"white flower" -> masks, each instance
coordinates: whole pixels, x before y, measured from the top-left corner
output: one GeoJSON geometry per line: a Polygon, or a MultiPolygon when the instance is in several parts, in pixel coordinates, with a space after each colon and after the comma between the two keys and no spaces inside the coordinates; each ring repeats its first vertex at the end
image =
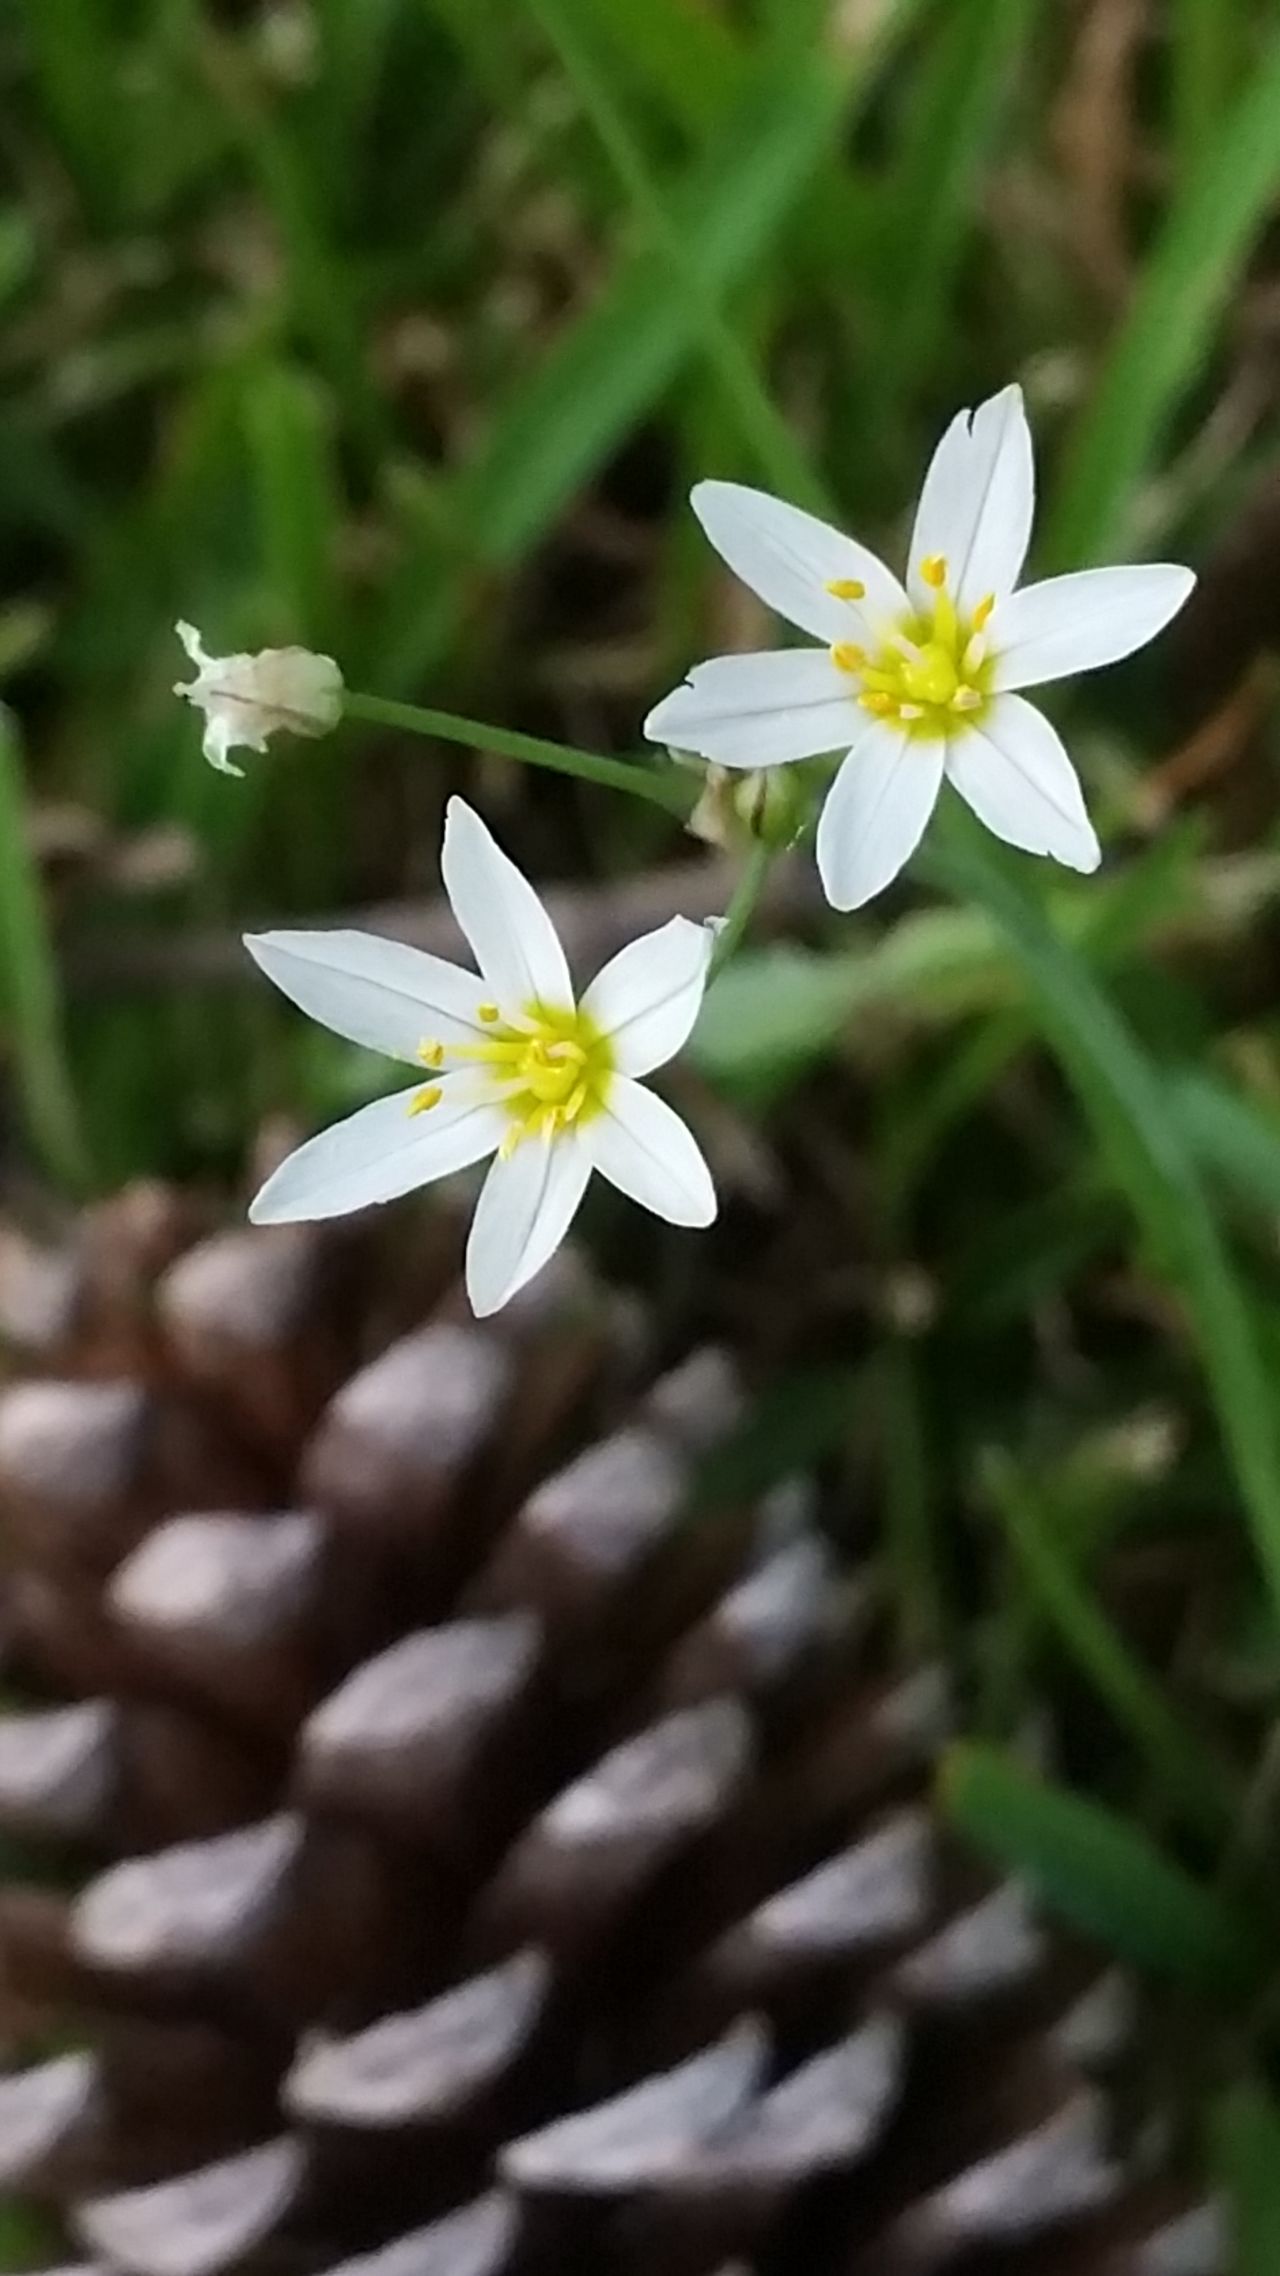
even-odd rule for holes
{"type": "Polygon", "coordinates": [[[175,683],[174,692],[205,712],[204,756],[217,770],[240,777],[245,772],[227,756],[235,746],[265,752],[267,736],[278,728],[313,738],[333,730],[341,716],[343,680],[335,660],[296,646],[217,658],[206,653],[198,630],[181,621],[174,629],[198,671],[191,683],[175,683]]]}
{"type": "Polygon", "coordinates": [[[416,1084],[370,1104],[294,1151],[263,1186],[249,1212],[255,1223],[324,1218],[393,1198],[494,1154],[471,1227],[466,1260],[467,1289],[476,1315],[493,1314],[542,1268],[564,1237],[594,1168],[635,1201],[676,1225],[705,1227],[716,1215],[715,1191],[700,1150],[681,1118],[638,1079],[668,1061],[685,1043],[700,1009],[714,937],[706,927],[678,917],[623,948],[600,972],[577,1005],[559,937],[535,892],[469,806],[453,797],[446,818],[442,868],[449,899],[479,967],[479,976],[420,950],[360,932],[276,932],[246,939],[260,967],[301,1009],[341,1035],[420,1068],[416,1084]]]}
{"type": "Polygon", "coordinates": [[[764,601],[822,646],[708,660],[648,716],[647,735],[725,766],[755,769],[848,748],[820,816],[816,853],[827,897],[839,910],[859,907],[887,885],[916,848],[946,777],[991,831],[1013,845],[1089,872],[1101,858],[1076,773],[1053,726],[1016,692],[1121,658],[1154,637],[1184,602],[1194,582],[1192,571],[1169,564],[1105,568],[1059,577],[1015,591],[1031,533],[1034,486],[1031,440],[1020,389],[1013,385],[949,425],[928,468],[911,538],[906,589],[869,550],[788,503],[739,485],[704,481],[692,491],[694,511],[723,559],[764,601]]]}

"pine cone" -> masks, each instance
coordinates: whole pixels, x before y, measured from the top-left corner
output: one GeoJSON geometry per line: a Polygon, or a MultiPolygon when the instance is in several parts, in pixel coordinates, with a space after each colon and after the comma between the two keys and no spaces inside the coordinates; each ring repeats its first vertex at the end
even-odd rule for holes
{"type": "Polygon", "coordinates": [[[147,2276],[342,2270],[344,2276],[524,2276],[527,2270],[804,2270],[807,2276],[1218,2276],[1225,2257],[1214,2207],[1116,2155],[1107,2083],[1133,2021],[1126,1985],[951,1848],[927,1801],[948,1702],[937,1671],[893,1666],[872,1585],[836,1573],[804,1489],[787,1487],[758,1508],[689,1515],[691,1482],[740,1413],[728,1358],[703,1350],[652,1381],[644,1333],[566,1254],[496,1323],[471,1322],[451,1286],[452,1234],[435,1230],[393,1268],[369,1228],[208,1231],[185,1201],[148,1189],[89,1216],[66,1254],[0,1248],[0,1310],[17,1369],[0,1398],[0,1505],[9,1560],[3,1630],[12,1714],[0,1726],[0,2025],[11,2070],[0,2082],[0,2188],[48,2214],[97,2267],[147,2276]]]}

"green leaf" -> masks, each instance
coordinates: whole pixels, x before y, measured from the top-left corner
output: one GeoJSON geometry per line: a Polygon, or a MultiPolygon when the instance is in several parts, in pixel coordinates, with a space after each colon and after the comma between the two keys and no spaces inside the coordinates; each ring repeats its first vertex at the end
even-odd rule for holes
{"type": "Polygon", "coordinates": [[[1114,554],[1123,544],[1132,496],[1152,464],[1178,400],[1201,370],[1218,321],[1234,301],[1243,265],[1280,187],[1280,36],[1276,33],[1173,204],[1065,458],[1044,535],[1047,556],[1062,569],[1114,554]]]}
{"type": "Polygon", "coordinates": [[[865,947],[823,955],[784,944],[739,953],[707,996],[692,1045],[694,1058],[708,1078],[733,1089],[764,1097],[782,1090],[825,1054],[861,1011],[888,1007],[912,1018],[951,1017],[1009,995],[1009,982],[991,925],[980,911],[952,908],[917,912],[865,947]]]}
{"type": "Polygon", "coordinates": [[[1248,1917],[1203,1886],[1124,1817],[1036,1777],[997,1750],[965,1742],[950,1749],[938,1780],[940,1805],[958,1831],[999,1864],[1024,1876],[1038,1897],[1070,1923],[1130,1961],[1196,1991],[1239,2001],[1257,1987],[1265,1960],[1261,1943],[1248,1917]]]}

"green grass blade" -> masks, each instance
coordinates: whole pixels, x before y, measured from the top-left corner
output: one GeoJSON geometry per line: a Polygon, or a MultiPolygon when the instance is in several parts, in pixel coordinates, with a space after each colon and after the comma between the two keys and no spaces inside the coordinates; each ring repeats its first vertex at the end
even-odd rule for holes
{"type": "Polygon", "coordinates": [[[351,270],[330,234],[324,179],[308,161],[301,139],[266,102],[236,42],[204,22],[196,46],[204,78],[273,215],[285,257],[286,312],[314,348],[345,408],[349,428],[373,463],[385,441],[383,405],[371,383],[366,346],[351,270]]]}
{"type": "Polygon", "coordinates": [[[25,36],[29,39],[48,110],[58,129],[61,150],[98,218],[114,217],[120,200],[120,77],[124,67],[119,44],[101,0],[37,0],[22,13],[25,36]]]}
{"type": "Polygon", "coordinates": [[[1211,2117],[1213,2163],[1224,2185],[1231,2210],[1234,2252],[1231,2264],[1235,2276],[1273,2276],[1280,2267],[1280,2114],[1262,2082],[1243,2080],[1223,2095],[1211,2117]]]}
{"type": "Polygon", "coordinates": [[[952,287],[966,243],[980,226],[979,189],[982,172],[999,133],[1014,70],[1032,20],[1032,0],[955,0],[919,73],[913,117],[893,182],[884,282],[890,294],[892,322],[886,326],[875,375],[878,394],[902,385],[911,374],[927,370],[942,348],[952,316],[952,287]]]}
{"type": "Polygon", "coordinates": [[[1021,1875],[1047,1907],[1124,1958],[1195,1991],[1236,2001],[1248,1995],[1260,1979],[1264,1953],[1249,1918],[1198,1882],[1126,1818],[1037,1777],[997,1750],[966,1742],[949,1750],[939,1780],[940,1807],[958,1832],[1002,1866],[1021,1875]]]}
{"type": "Polygon", "coordinates": [[[991,1453],[982,1466],[982,1485],[1035,1602],[1074,1662],[1144,1758],[1166,1798],[1194,1829],[1219,1841],[1232,1823],[1235,1806],[1229,1769],[1178,1716],[1156,1682],[1139,1663],[1089,1591],[1064,1543],[1053,1513],[1022,1467],[1003,1454],[991,1453]]]}
{"type": "Polygon", "coordinates": [[[1202,1169],[1246,1207],[1269,1217],[1280,1214],[1280,1121],[1237,1092],[1212,1073],[1191,1069],[1171,1080],[1171,1101],[1184,1137],[1202,1169]]]}
{"type": "Polygon", "coordinates": [[[1230,98],[1244,13],[1229,0],[1171,0],[1168,35],[1171,49],[1171,120],[1175,157],[1181,178],[1191,176],[1200,154],[1215,137],[1230,98]]]}
{"type": "Polygon", "coordinates": [[[64,1050],[59,979],[38,874],[29,849],[24,802],[24,782],[12,716],[0,708],[0,1001],[20,1094],[33,1143],[51,1176],[69,1192],[84,1185],[86,1165],[73,1088],[64,1050]]]}
{"type": "MultiPolygon", "coordinates": [[[[368,674],[386,693],[404,692],[435,662],[454,627],[459,591],[455,564],[451,594],[437,602],[447,531],[481,567],[507,568],[517,561],[675,379],[697,349],[698,329],[692,311],[674,291],[663,258],[646,250],[618,268],[603,293],[532,374],[524,373],[473,460],[432,499],[433,510],[409,545],[368,674]]],[[[707,300],[718,303],[762,264],[850,112],[851,88],[819,57],[804,57],[757,80],[702,159],[689,171],[670,207],[707,300]]]]}
{"type": "Polygon", "coordinates": [[[1067,453],[1044,531],[1045,553],[1059,569],[1107,557],[1122,547],[1131,499],[1152,462],[1177,403],[1202,366],[1216,326],[1234,297],[1245,258],[1280,189],[1280,37],[1277,32],[1172,206],[1067,453]]]}
{"type": "Polygon", "coordinates": [[[707,295],[698,265],[688,251],[685,236],[668,211],[665,195],[624,115],[579,19],[576,0],[525,0],[555,50],[588,115],[620,183],[663,261],[744,442],[781,491],[816,509],[822,501],[806,455],[767,392],[747,348],[714,299],[707,295]]]}
{"type": "Polygon", "coordinates": [[[1046,1040],[1061,1061],[1094,1128],[1112,1168],[1161,1265],[1187,1305],[1224,1439],[1273,1601],[1280,1608],[1280,1451],[1272,1390],[1256,1344],[1249,1313],[1162,1079],[1082,960],[1054,933],[1004,873],[1002,865],[976,836],[976,826],[932,858],[934,869],[961,897],[974,901],[993,918],[1034,1000],[1046,1040]]]}
{"type": "Polygon", "coordinates": [[[749,59],[726,19],[700,0],[610,0],[609,8],[592,10],[601,35],[622,61],[635,85],[658,100],[670,117],[697,141],[722,118],[728,106],[742,94],[749,71],[749,59]]]}
{"type": "Polygon", "coordinates": [[[257,496],[262,563],[267,585],[267,618],[274,639],[325,647],[337,636],[337,604],[332,541],[341,519],[333,442],[325,400],[310,376],[284,364],[251,366],[245,377],[244,419],[257,496]]]}
{"type": "MultiPolygon", "coordinates": [[[[619,271],[613,287],[518,392],[489,447],[460,484],[485,559],[508,562],[526,546],[674,378],[698,344],[698,325],[690,308],[674,293],[664,259],[647,251],[619,271]]],[[[790,71],[756,85],[670,204],[674,223],[686,240],[687,256],[710,303],[720,303],[766,256],[846,115],[847,88],[823,61],[801,57],[790,71]]]]}

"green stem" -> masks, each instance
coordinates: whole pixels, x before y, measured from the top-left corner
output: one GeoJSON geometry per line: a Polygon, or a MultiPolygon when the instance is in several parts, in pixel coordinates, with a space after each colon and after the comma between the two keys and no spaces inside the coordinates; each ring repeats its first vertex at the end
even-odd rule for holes
{"type": "Polygon", "coordinates": [[[686,782],[675,769],[669,773],[638,761],[617,760],[580,751],[572,747],[432,709],[349,690],[344,696],[344,716],[446,741],[557,772],[644,799],[682,822],[687,819],[697,796],[697,780],[691,773],[686,782]]]}
{"type": "Polygon", "coordinates": [[[725,918],[719,929],[711,960],[709,981],[714,979],[734,955],[741,942],[761,895],[771,865],[773,848],[760,841],[753,846],[733,892],[725,918]]]}

